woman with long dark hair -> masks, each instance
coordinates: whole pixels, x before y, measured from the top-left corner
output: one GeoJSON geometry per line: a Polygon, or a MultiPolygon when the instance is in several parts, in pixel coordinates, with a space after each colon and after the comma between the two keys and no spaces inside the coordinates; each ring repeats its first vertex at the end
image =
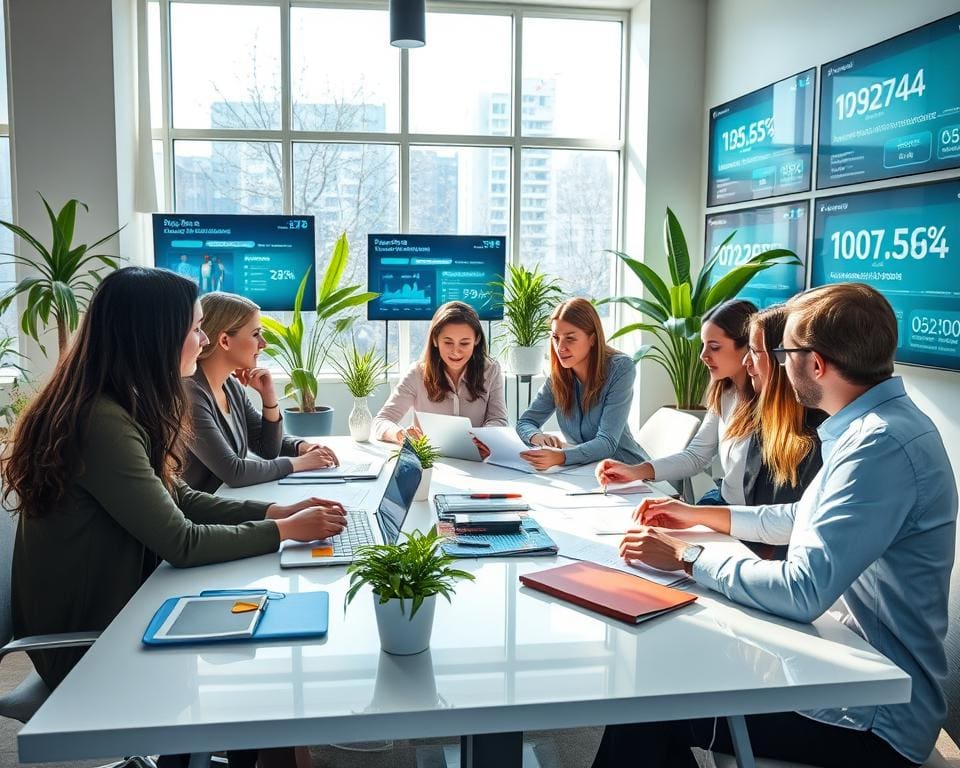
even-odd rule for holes
{"type": "MultiPolygon", "coordinates": [[[[177,567],[195,566],[275,552],[283,539],[312,540],[336,534],[346,525],[341,505],[312,498],[291,506],[220,499],[190,489],[178,478],[183,465],[183,441],[188,432],[188,406],[181,378],[195,373],[197,355],[206,342],[196,284],[165,270],[130,267],[109,274],[96,290],[72,346],[47,383],[19,419],[9,456],[2,461],[5,506],[20,513],[13,559],[13,618],[15,636],[105,629],[162,559],[177,567]]],[[[51,689],[57,687],[84,651],[69,649],[30,653],[37,671],[51,689]]]]}
{"type": "Polygon", "coordinates": [[[655,480],[677,481],[694,475],[708,468],[719,454],[723,475],[722,488],[704,495],[703,503],[744,504],[743,482],[747,451],[754,425],[746,415],[751,414],[755,394],[744,364],[749,338],[749,322],[758,309],[749,301],[733,299],[719,304],[703,316],[701,324],[702,353],[701,360],[708,369],[711,383],[707,395],[707,412],[696,434],[684,450],[676,454],[631,466],[620,461],[608,460],[598,465],[596,472],[600,484],[655,480]]]}
{"type": "Polygon", "coordinates": [[[553,466],[583,464],[611,457],[626,461],[639,461],[642,454],[627,424],[635,377],[635,366],[632,359],[607,344],[599,315],[591,302],[581,297],[562,302],[551,315],[550,374],[532,403],[517,421],[517,433],[533,449],[519,454],[536,469],[544,470],[553,466]],[[565,442],[541,432],[541,427],[555,413],[565,442]]]}
{"type": "Polygon", "coordinates": [[[486,339],[477,312],[464,302],[452,301],[439,307],[432,318],[422,358],[409,368],[373,421],[373,431],[377,439],[402,443],[405,436],[417,437],[422,434],[417,424],[404,428],[399,424],[411,409],[422,412],[469,417],[473,426],[507,426],[507,417],[502,373],[499,363],[488,356],[486,339]]]}

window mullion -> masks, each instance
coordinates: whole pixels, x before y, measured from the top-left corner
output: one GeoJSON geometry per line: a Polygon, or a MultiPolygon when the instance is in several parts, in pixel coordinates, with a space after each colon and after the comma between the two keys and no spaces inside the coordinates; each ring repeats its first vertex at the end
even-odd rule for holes
{"type": "Polygon", "coordinates": [[[281,42],[280,56],[281,60],[281,176],[282,210],[287,214],[293,214],[293,173],[292,162],[293,150],[291,136],[292,105],[291,62],[291,17],[289,0],[281,0],[280,10],[281,20],[280,38],[281,42]]]}

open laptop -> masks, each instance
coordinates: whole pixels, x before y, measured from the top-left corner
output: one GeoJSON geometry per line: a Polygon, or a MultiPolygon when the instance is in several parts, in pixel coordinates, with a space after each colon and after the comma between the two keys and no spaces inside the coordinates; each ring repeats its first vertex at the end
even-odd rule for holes
{"type": "Polygon", "coordinates": [[[409,445],[404,443],[386,486],[377,511],[372,515],[376,517],[376,531],[370,524],[371,511],[347,509],[348,527],[338,535],[322,541],[303,542],[285,542],[280,554],[280,565],[284,568],[341,565],[353,562],[353,553],[361,546],[384,543],[396,543],[422,475],[422,468],[419,460],[409,445]]]}
{"type": "Polygon", "coordinates": [[[430,438],[430,442],[441,451],[443,456],[474,461],[482,461],[481,456],[469,432],[473,427],[471,421],[466,417],[427,413],[417,411],[414,416],[422,431],[430,438]]]}
{"type": "Polygon", "coordinates": [[[291,473],[280,480],[280,484],[291,484],[308,483],[312,480],[371,480],[377,478],[385,462],[385,458],[372,455],[361,459],[342,461],[338,466],[291,473]]]}

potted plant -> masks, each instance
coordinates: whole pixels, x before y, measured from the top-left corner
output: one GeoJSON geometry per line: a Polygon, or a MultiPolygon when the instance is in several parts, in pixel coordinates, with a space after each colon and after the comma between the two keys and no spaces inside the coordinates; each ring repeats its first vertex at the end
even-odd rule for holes
{"type": "Polygon", "coordinates": [[[52,243],[49,249],[36,237],[12,222],[0,221],[0,225],[11,231],[35,251],[35,255],[3,254],[39,273],[24,278],[0,298],[0,313],[4,312],[20,294],[26,294],[26,305],[21,318],[21,329],[38,343],[43,354],[48,354],[39,337],[52,318],[57,330],[58,360],[63,358],[70,333],[76,330],[81,312],[85,310],[90,296],[102,278],[100,271],[104,266],[116,269],[118,265],[115,258],[104,254],[88,253],[117,235],[123,227],[89,245],[83,244],[76,246],[72,244],[78,205],[89,211],[87,204],[71,198],[56,215],[41,193],[41,199],[51,221],[52,243]],[[90,267],[91,262],[99,262],[96,267],[90,267]]]}
{"type": "MultiPolygon", "coordinates": [[[[423,435],[417,438],[407,437],[406,441],[416,455],[420,462],[422,470],[421,479],[414,496],[415,501],[424,501],[428,499],[433,467],[436,460],[442,455],[439,449],[431,444],[427,435],[423,435]]],[[[392,454],[391,458],[398,457],[400,453],[399,449],[392,454]]]]}
{"type": "Polygon", "coordinates": [[[502,337],[507,345],[508,366],[513,373],[521,375],[534,375],[542,372],[546,341],[550,332],[549,317],[563,295],[557,280],[544,273],[536,265],[532,271],[521,265],[509,265],[509,278],[491,283],[495,300],[503,307],[504,315],[502,337]]]}
{"type": "MultiPolygon", "coordinates": [[[[29,403],[32,395],[22,389],[20,379],[15,377],[6,395],[7,402],[0,407],[0,415],[4,423],[0,425],[0,442],[6,442],[19,415],[29,403]]],[[[16,340],[13,336],[0,337],[0,369],[12,369],[26,377],[26,371],[17,360],[26,358],[13,347],[16,340]]]]}
{"type": "Polygon", "coordinates": [[[367,442],[370,436],[372,417],[367,401],[369,397],[383,382],[391,365],[372,348],[362,353],[357,348],[355,339],[351,338],[351,348],[341,347],[342,359],[333,359],[332,364],[354,399],[354,405],[347,420],[351,436],[356,442],[367,442]]]}
{"type": "Polygon", "coordinates": [[[356,551],[354,562],[348,567],[349,585],[345,598],[345,610],[364,584],[369,584],[372,590],[382,649],[388,653],[404,656],[419,653],[429,648],[437,594],[450,601],[457,580],[474,580],[473,574],[449,567],[456,560],[441,549],[443,537],[434,530],[426,534],[415,531],[397,543],[364,546],[356,551]]]}
{"type": "Polygon", "coordinates": [[[802,266],[802,262],[792,251],[785,249],[771,249],[755,255],[717,280],[712,281],[712,271],[724,246],[736,235],[735,231],[724,241],[695,277],[691,277],[689,253],[681,226],[672,210],[667,208],[664,226],[664,235],[670,278],[670,285],[647,265],[619,251],[609,251],[619,257],[641,281],[650,298],[623,296],[602,299],[598,304],[613,302],[622,303],[647,316],[650,321],[631,323],[619,329],[610,337],[610,341],[636,331],[646,331],[655,335],[652,343],[642,344],[633,356],[634,362],[649,358],[664,368],[672,384],[678,409],[699,410],[708,382],[708,371],[699,359],[702,347],[700,335],[701,318],[708,311],[722,302],[735,297],[754,275],[766,269],[783,264],[802,266]]]}
{"type": "Polygon", "coordinates": [[[379,294],[361,291],[360,285],[339,286],[347,264],[349,252],[345,231],[337,240],[318,293],[315,322],[309,332],[305,329],[302,313],[303,296],[311,274],[309,268],[302,280],[294,300],[293,319],[287,326],[272,317],[262,316],[263,336],[268,345],[264,352],[277,361],[290,380],[285,389],[285,396],[295,398],[296,407],[284,410],[285,426],[289,433],[302,436],[331,434],[333,426],[333,407],[316,405],[318,377],[331,349],[342,333],[352,325],[356,317],[348,311],[364,304],[379,294]]]}

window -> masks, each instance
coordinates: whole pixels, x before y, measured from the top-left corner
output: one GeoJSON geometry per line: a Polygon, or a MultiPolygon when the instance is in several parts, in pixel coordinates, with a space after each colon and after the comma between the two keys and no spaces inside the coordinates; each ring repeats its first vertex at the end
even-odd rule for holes
{"type": "MultiPolygon", "coordinates": [[[[5,46],[5,17],[0,7],[0,219],[11,221],[13,217],[12,206],[12,184],[10,154],[9,123],[7,97],[7,80],[5,46]]],[[[17,302],[15,302],[0,318],[0,336],[14,338],[13,349],[19,349],[17,302]]],[[[9,259],[0,268],[0,295],[4,294],[16,284],[16,274],[13,259],[9,259]]],[[[14,249],[13,234],[5,228],[0,228],[0,252],[12,253],[14,249]]]]}
{"type": "MultiPolygon", "coordinates": [[[[214,2],[148,0],[152,124],[158,187],[165,211],[238,213],[310,213],[316,217],[318,272],[339,233],[346,231],[350,246],[349,281],[365,285],[367,271],[366,236],[374,232],[506,235],[510,260],[541,267],[561,277],[570,294],[606,296],[614,289],[610,255],[603,251],[619,244],[622,143],[622,42],[626,13],[581,10],[558,12],[536,7],[430,9],[427,47],[403,52],[389,46],[386,4],[265,0],[214,2]]],[[[387,349],[390,361],[419,358],[426,323],[393,324],[387,349]]],[[[360,322],[358,339],[384,345],[385,324],[360,322]]]]}

